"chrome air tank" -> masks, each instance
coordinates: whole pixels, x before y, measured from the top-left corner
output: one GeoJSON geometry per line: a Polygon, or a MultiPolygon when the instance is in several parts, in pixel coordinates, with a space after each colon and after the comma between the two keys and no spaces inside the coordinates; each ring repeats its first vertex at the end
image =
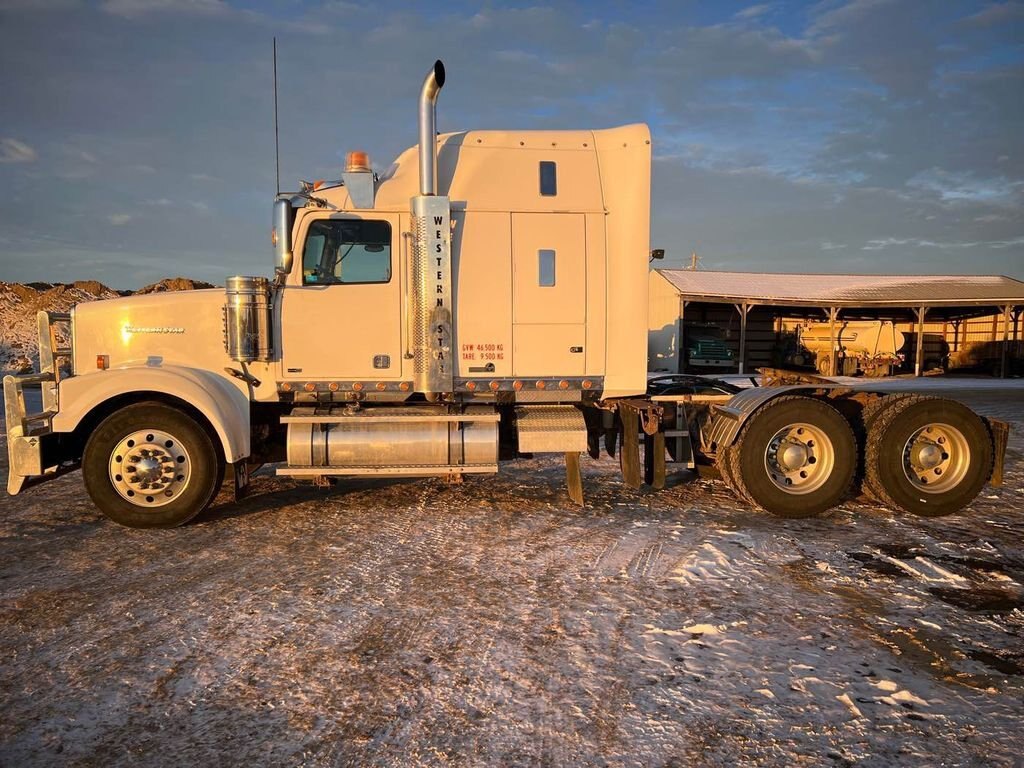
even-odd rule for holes
{"type": "Polygon", "coordinates": [[[271,312],[272,308],[271,289],[269,281],[266,277],[235,276],[227,278],[225,288],[226,301],[224,312],[225,347],[229,356],[237,362],[270,361],[272,353],[271,312]]]}

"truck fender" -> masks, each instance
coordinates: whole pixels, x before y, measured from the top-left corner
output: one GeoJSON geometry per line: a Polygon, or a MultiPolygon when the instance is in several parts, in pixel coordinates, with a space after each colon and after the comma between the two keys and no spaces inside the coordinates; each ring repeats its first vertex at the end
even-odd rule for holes
{"type": "Polygon", "coordinates": [[[791,385],[747,388],[737,393],[725,403],[714,407],[713,416],[705,426],[701,437],[704,450],[709,453],[716,453],[732,445],[746,421],[760,408],[770,401],[784,394],[808,394],[826,389],[839,388],[821,384],[809,385],[791,385]]]}
{"type": "Polygon", "coordinates": [[[120,368],[71,377],[60,381],[58,397],[58,410],[52,421],[54,432],[70,432],[75,430],[86,416],[99,406],[111,399],[133,393],[153,393],[169,395],[185,402],[199,411],[209,422],[220,441],[226,462],[231,463],[251,455],[250,404],[247,394],[226,378],[210,371],[173,365],[120,368]]]}

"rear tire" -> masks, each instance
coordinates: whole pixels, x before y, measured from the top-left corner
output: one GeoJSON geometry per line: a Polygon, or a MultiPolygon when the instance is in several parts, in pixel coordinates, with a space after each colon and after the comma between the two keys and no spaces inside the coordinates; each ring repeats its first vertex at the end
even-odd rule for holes
{"type": "Polygon", "coordinates": [[[801,396],[785,396],[769,402],[749,418],[734,445],[726,450],[727,473],[741,498],[777,516],[787,518],[805,518],[819,514],[839,503],[851,485],[857,463],[856,441],[850,425],[836,409],[823,401],[801,396]]]}
{"type": "Polygon", "coordinates": [[[84,451],[82,467],[86,489],[96,506],[111,519],[122,525],[135,528],[169,528],[183,524],[204,510],[216,495],[223,481],[225,467],[210,436],[195,420],[181,411],[161,403],[147,402],[128,406],[107,417],[91,435],[84,451]]]}
{"type": "Polygon", "coordinates": [[[865,450],[865,485],[876,499],[886,506],[926,517],[938,517],[959,512],[975,498],[991,475],[994,457],[992,436],[986,423],[968,408],[955,401],[941,398],[912,395],[903,398],[882,410],[869,428],[865,450]]]}
{"type": "Polygon", "coordinates": [[[752,506],[757,506],[755,502],[747,496],[743,484],[737,481],[738,471],[736,464],[738,455],[734,445],[719,451],[717,458],[716,465],[724,481],[729,488],[741,501],[752,506]]]}
{"type": "Polygon", "coordinates": [[[887,410],[903,400],[914,395],[907,393],[896,393],[875,398],[864,405],[856,429],[858,441],[861,447],[861,463],[857,478],[861,485],[860,489],[863,494],[874,501],[885,504],[883,498],[885,494],[883,489],[874,485],[873,480],[868,479],[865,466],[865,457],[869,435],[874,433],[874,426],[880,416],[887,410]]]}

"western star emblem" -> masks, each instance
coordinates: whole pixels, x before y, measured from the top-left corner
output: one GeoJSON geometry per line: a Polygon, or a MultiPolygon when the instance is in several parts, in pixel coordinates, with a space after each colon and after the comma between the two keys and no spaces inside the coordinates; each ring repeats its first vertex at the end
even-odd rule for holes
{"type": "Polygon", "coordinates": [[[183,334],[186,330],[182,327],[169,327],[167,326],[155,327],[124,326],[124,332],[130,334],[183,334]]]}

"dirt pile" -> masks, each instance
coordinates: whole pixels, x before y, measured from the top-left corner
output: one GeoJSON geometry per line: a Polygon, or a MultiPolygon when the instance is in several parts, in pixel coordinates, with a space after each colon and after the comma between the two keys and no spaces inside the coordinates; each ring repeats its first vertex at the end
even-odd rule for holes
{"type": "Polygon", "coordinates": [[[207,283],[182,277],[165,279],[136,291],[116,291],[97,281],[89,280],[66,283],[52,283],[36,282],[25,284],[0,282],[0,373],[15,373],[31,371],[38,363],[36,319],[38,311],[67,312],[75,305],[82,302],[139,294],[170,291],[190,290],[214,287],[207,283]]]}
{"type": "Polygon", "coordinates": [[[144,287],[135,292],[137,294],[145,294],[161,292],[208,289],[216,286],[202,281],[198,281],[183,277],[175,277],[173,278],[165,278],[158,282],[144,287]]]}

